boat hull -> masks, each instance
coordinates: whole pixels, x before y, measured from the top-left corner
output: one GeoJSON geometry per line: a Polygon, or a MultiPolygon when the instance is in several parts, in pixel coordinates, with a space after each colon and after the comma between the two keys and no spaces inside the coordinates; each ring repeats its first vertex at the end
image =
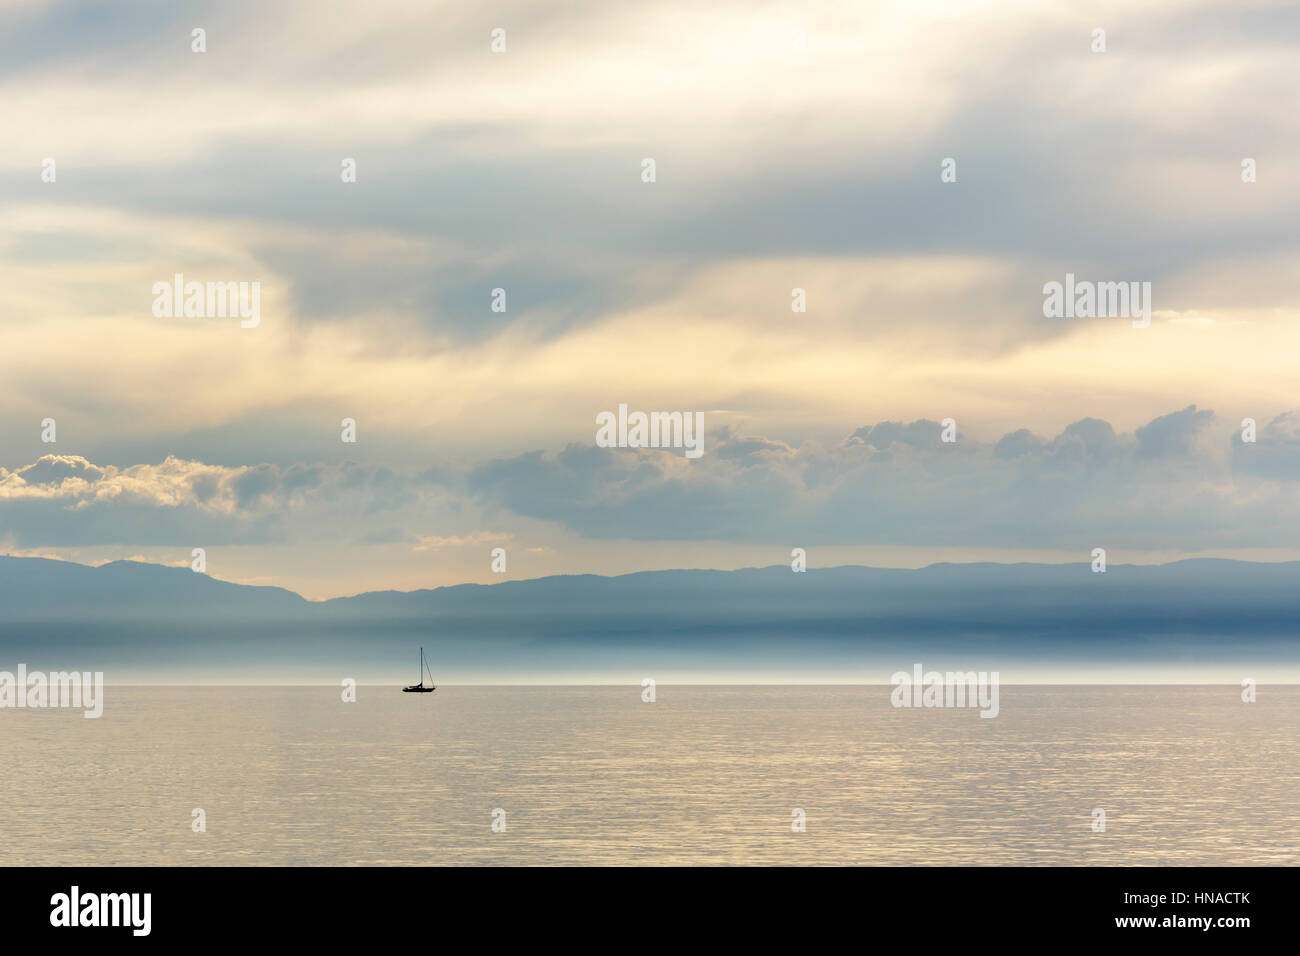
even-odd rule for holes
{"type": "Polygon", "coordinates": [[[432,685],[426,687],[423,683],[424,676],[429,676],[432,681],[433,674],[426,667],[422,646],[420,649],[420,681],[415,685],[409,685],[401,689],[405,693],[430,693],[436,690],[436,686],[432,685]]]}

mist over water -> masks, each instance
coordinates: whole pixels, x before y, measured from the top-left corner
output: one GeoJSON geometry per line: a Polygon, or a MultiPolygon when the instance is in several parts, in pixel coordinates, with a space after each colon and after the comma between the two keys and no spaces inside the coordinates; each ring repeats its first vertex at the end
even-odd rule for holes
{"type": "Polygon", "coordinates": [[[0,666],[104,671],[111,684],[336,684],[345,675],[365,684],[408,682],[417,678],[418,647],[425,647],[435,680],[453,684],[555,684],[636,683],[648,674],[665,683],[877,683],[919,661],[943,669],[994,671],[1013,683],[1237,683],[1246,676],[1265,683],[1299,682],[1300,563],[1269,564],[1194,559],[1160,566],[1113,566],[1103,575],[1085,565],[936,565],[917,570],[845,566],[792,574],[790,567],[652,572],[612,577],[564,576],[408,592],[374,592],[322,603],[308,602],[288,591],[231,584],[183,569],[125,562],[95,568],[38,558],[0,558],[0,666]]]}
{"type": "Polygon", "coordinates": [[[1002,686],[999,717],[982,720],[975,709],[894,709],[886,686],[678,686],[660,683],[654,704],[641,701],[641,687],[442,687],[432,696],[403,695],[393,686],[361,686],[355,703],[342,703],[339,687],[108,687],[103,718],[85,721],[76,710],[0,711],[0,748],[15,771],[0,776],[6,862],[12,865],[87,864],[788,864],[1300,864],[1300,810],[1293,797],[1300,770],[1300,686],[1260,686],[1257,703],[1243,703],[1237,687],[1002,686]],[[207,833],[190,831],[194,808],[205,810],[207,833]],[[807,831],[791,832],[793,809],[806,811],[807,831]],[[490,829],[495,808],[506,810],[506,832],[490,829]],[[1106,832],[1092,831],[1093,809],[1105,809],[1106,832]]]}

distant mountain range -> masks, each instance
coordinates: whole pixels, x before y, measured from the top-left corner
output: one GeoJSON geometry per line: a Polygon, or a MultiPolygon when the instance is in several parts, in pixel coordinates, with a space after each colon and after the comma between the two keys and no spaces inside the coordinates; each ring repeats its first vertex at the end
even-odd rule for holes
{"type": "Polygon", "coordinates": [[[846,648],[959,648],[1042,658],[1202,660],[1250,647],[1267,648],[1272,658],[1300,659],[1300,562],[1256,563],[1203,558],[1156,566],[1111,565],[1106,573],[1093,573],[1088,564],[938,564],[915,570],[844,566],[795,573],[787,566],[728,571],[686,570],[645,572],[617,576],[567,575],[486,585],[470,584],[409,592],[383,591],[313,603],[286,589],[232,584],[179,568],[120,561],[96,567],[38,558],[0,557],[0,649],[10,655],[62,647],[169,656],[234,653],[284,657],[306,646],[343,654],[424,644],[448,660],[489,660],[505,646],[538,662],[562,653],[583,661],[634,647],[743,659],[750,650],[773,659],[845,659],[846,648]]]}
{"type": "Polygon", "coordinates": [[[122,560],[95,567],[50,559],[0,556],[0,606],[7,622],[132,620],[357,621],[524,618],[533,624],[557,616],[581,620],[672,618],[726,622],[842,620],[887,625],[1004,629],[1070,621],[1078,627],[1098,627],[1117,616],[1161,629],[1263,626],[1275,622],[1300,625],[1300,562],[1260,563],[1200,558],[1155,566],[1113,565],[1104,573],[1092,573],[1089,564],[937,564],[916,570],[846,566],[795,573],[787,566],[734,570],[676,570],[640,572],[616,576],[562,575],[485,585],[467,584],[405,592],[388,589],[314,603],[285,588],[235,584],[184,569],[122,560]]]}

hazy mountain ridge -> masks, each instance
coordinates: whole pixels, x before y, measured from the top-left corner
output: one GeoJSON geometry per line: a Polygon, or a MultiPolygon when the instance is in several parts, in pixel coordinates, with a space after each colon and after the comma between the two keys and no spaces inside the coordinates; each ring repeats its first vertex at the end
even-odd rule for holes
{"type": "Polygon", "coordinates": [[[1276,624],[1293,615],[1300,622],[1300,562],[1260,563],[1200,558],[1155,566],[1112,565],[1105,574],[1092,573],[1089,564],[937,564],[916,570],[846,566],[793,573],[788,566],[743,569],[646,571],[617,576],[568,575],[486,584],[465,584],[410,592],[378,591],[313,603],[284,588],[234,584],[176,567],[121,561],[95,567],[48,559],[0,556],[0,604],[6,623],[29,621],[234,620],[310,623],[407,621],[429,619],[497,621],[515,628],[524,617],[542,631],[562,620],[584,622],[599,619],[607,627],[632,619],[757,626],[766,621],[870,621],[879,626],[1000,627],[1080,625],[1120,618],[1153,626],[1230,621],[1240,625],[1276,624]]]}
{"type": "Polygon", "coordinates": [[[194,573],[187,567],[172,567],[120,560],[96,567],[52,559],[0,556],[0,611],[6,621],[192,617],[197,612],[224,617],[279,617],[304,612],[311,602],[284,588],[241,585],[194,573]]]}
{"type": "Polygon", "coordinates": [[[160,673],[170,682],[338,680],[342,675],[378,682],[413,679],[418,646],[435,662],[441,680],[494,682],[502,677],[557,680],[640,680],[650,667],[660,673],[761,674],[780,680],[791,674],[850,675],[882,681],[899,666],[933,660],[967,668],[1087,666],[1169,668],[1193,666],[1217,680],[1235,680],[1248,673],[1293,673],[1300,664],[1300,565],[1198,560],[1159,566],[1111,566],[1106,574],[1092,573],[1089,564],[940,564],[917,570],[841,567],[793,573],[788,566],[735,570],[652,571],[613,577],[571,575],[406,592],[380,591],[315,603],[287,590],[219,581],[183,568],[119,562],[96,568],[45,559],[0,557],[0,661],[50,669],[107,669],[122,679],[160,673]]]}

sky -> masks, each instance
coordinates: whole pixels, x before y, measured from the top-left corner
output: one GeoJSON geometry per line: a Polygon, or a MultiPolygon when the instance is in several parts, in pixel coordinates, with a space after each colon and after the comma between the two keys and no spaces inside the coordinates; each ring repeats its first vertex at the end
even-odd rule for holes
{"type": "Polygon", "coordinates": [[[1300,338],[1300,128],[1295,121],[1300,7],[1270,3],[591,3],[75,2],[19,0],[0,6],[0,552],[99,563],[124,558],[185,565],[200,546],[214,578],[289,587],[311,598],[560,573],[782,564],[801,546],[813,567],[852,563],[913,567],[940,560],[1087,561],[1098,546],[1117,564],[1203,556],[1300,559],[1300,406],[1293,365],[1300,338]],[[596,415],[619,408],[704,413],[704,453],[596,446],[596,415]],[[1092,281],[1151,282],[1152,319],[1045,317],[1043,286],[1068,274],[1092,281]],[[260,283],[260,321],[155,316],[153,285],[180,273],[192,280],[260,283]],[[506,572],[492,571],[492,549],[506,549],[506,572]],[[341,441],[343,419],[356,422],[356,442],[341,441]]]}

